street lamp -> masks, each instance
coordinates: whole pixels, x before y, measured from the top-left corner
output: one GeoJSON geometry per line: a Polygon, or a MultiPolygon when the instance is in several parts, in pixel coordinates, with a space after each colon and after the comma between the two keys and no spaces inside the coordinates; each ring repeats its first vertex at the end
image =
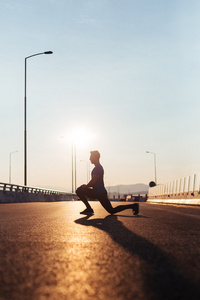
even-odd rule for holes
{"type": "Polygon", "coordinates": [[[72,140],[72,193],[76,192],[77,182],[76,166],[76,141],[72,140]]]}
{"type": "Polygon", "coordinates": [[[77,174],[76,157],[76,149],[77,145],[81,143],[81,142],[85,142],[88,138],[89,136],[87,132],[85,130],[81,129],[76,129],[69,135],[71,136],[72,144],[72,193],[75,192],[76,192],[77,184],[77,174]]]}
{"type": "Polygon", "coordinates": [[[155,175],[155,182],[157,185],[157,181],[156,168],[156,154],[154,152],[146,151],[146,153],[149,153],[154,155],[154,161],[155,175]]]}
{"type": "Polygon", "coordinates": [[[25,57],[25,88],[24,105],[24,184],[26,187],[27,183],[27,137],[26,120],[26,68],[26,60],[31,57],[40,55],[45,54],[53,54],[53,52],[51,51],[48,51],[44,52],[31,55],[27,57],[25,57]]]}
{"type": "Polygon", "coordinates": [[[89,181],[90,171],[89,162],[84,160],[80,160],[80,162],[85,162],[86,163],[87,173],[87,184],[89,181]]]}
{"type": "Polygon", "coordinates": [[[9,159],[9,184],[11,184],[11,155],[14,153],[18,152],[19,151],[14,151],[12,152],[10,152],[9,159]]]}

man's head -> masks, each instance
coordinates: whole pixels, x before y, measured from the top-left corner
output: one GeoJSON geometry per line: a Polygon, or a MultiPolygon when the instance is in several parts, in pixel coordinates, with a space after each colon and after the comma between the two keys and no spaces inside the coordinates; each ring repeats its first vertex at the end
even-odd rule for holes
{"type": "Polygon", "coordinates": [[[95,151],[91,151],[90,154],[90,159],[91,163],[95,165],[99,163],[100,155],[100,154],[96,149],[95,151]]]}

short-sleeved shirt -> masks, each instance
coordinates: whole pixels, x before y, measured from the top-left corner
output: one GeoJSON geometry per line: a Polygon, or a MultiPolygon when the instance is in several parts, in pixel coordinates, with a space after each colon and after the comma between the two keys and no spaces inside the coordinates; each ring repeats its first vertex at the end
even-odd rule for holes
{"type": "Polygon", "coordinates": [[[97,195],[104,193],[107,193],[106,189],[105,189],[103,177],[104,175],[104,170],[100,163],[98,164],[94,167],[94,168],[91,173],[92,176],[95,175],[99,177],[93,188],[94,193],[97,195]]]}

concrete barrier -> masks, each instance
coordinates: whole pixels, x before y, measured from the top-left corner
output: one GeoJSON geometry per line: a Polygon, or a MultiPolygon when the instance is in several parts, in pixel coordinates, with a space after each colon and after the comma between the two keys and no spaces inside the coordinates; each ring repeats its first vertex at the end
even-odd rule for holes
{"type": "Polygon", "coordinates": [[[150,187],[149,189],[148,198],[148,202],[161,203],[176,204],[199,205],[200,205],[200,173],[196,174],[195,174],[182,178],[171,181],[164,184],[157,185],[154,187],[150,187]]]}

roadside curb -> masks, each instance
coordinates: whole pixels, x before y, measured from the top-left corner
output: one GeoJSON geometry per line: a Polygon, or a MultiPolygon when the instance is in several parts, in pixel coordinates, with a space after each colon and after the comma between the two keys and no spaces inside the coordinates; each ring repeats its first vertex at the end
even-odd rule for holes
{"type": "Polygon", "coordinates": [[[152,203],[157,203],[172,204],[189,205],[200,205],[200,199],[148,199],[147,202],[152,203]]]}

